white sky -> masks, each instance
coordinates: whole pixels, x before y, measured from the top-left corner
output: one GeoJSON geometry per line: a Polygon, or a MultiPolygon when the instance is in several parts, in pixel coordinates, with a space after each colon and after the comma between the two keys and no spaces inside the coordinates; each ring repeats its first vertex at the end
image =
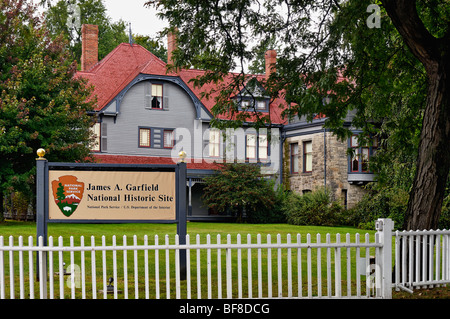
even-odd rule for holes
{"type": "Polygon", "coordinates": [[[131,22],[131,26],[133,34],[148,35],[154,37],[158,34],[157,33],[167,26],[167,22],[163,21],[156,16],[156,9],[152,6],[148,7],[144,7],[144,3],[148,0],[102,0],[107,10],[107,14],[115,23],[121,19],[127,23],[131,22]]]}

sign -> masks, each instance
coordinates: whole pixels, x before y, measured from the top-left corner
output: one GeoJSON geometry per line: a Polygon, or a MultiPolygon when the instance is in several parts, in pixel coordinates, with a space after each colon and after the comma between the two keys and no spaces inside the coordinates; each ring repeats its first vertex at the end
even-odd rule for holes
{"type": "MultiPolygon", "coordinates": [[[[36,161],[36,211],[37,237],[42,239],[45,247],[47,243],[47,222],[60,223],[176,223],[180,246],[186,242],[187,225],[186,184],[187,169],[184,161],[185,153],[180,151],[181,162],[175,165],[92,164],[84,163],[50,163],[44,158],[45,152],[42,148],[37,151],[38,157],[36,161]]],[[[186,280],[186,253],[185,249],[180,249],[180,280],[186,280]]],[[[38,273],[40,265],[46,270],[46,254],[43,259],[36,258],[38,273]]],[[[41,281],[45,286],[47,273],[43,272],[44,277],[41,281]]]]}
{"type": "Polygon", "coordinates": [[[90,220],[176,220],[176,179],[175,172],[141,171],[105,171],[49,170],[49,180],[50,184],[49,197],[49,221],[63,219],[90,220]]]}

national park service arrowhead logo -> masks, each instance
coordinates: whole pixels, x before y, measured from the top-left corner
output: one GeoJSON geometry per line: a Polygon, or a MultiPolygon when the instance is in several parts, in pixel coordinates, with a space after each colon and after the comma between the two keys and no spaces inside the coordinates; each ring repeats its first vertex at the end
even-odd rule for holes
{"type": "Polygon", "coordinates": [[[77,181],[77,177],[70,175],[66,175],[64,176],[60,176],[58,180],[52,180],[52,187],[53,195],[55,202],[63,214],[68,217],[74,213],[82,199],[84,190],[84,183],[77,181]]]}

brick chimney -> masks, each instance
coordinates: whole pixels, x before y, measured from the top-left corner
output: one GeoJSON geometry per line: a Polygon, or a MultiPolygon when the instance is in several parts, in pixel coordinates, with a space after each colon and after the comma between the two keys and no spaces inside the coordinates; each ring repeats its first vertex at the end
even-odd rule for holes
{"type": "Polygon", "coordinates": [[[265,54],[265,76],[266,80],[269,78],[272,73],[276,72],[276,58],[277,54],[275,50],[267,50],[265,54]]]}
{"type": "Polygon", "coordinates": [[[176,34],[172,31],[168,33],[167,37],[168,43],[168,47],[167,56],[168,64],[172,64],[174,63],[173,58],[173,52],[177,47],[177,43],[176,34]]]}
{"type": "Polygon", "coordinates": [[[81,67],[81,71],[87,71],[98,62],[98,26],[89,24],[83,24],[81,29],[82,33],[82,44],[81,67]]]}

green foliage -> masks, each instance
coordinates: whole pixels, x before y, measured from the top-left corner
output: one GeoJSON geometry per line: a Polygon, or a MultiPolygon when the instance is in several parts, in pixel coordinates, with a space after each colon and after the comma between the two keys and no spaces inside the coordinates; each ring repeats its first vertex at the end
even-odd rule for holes
{"type": "Polygon", "coordinates": [[[206,184],[202,197],[204,205],[216,211],[220,214],[230,214],[237,217],[237,221],[243,221],[245,216],[246,221],[253,223],[259,223],[276,222],[277,220],[273,210],[277,201],[272,182],[265,180],[261,174],[259,166],[255,164],[237,163],[221,163],[218,173],[204,179],[206,184]]]}
{"type": "Polygon", "coordinates": [[[394,221],[395,229],[401,229],[403,223],[409,197],[409,193],[399,188],[384,188],[378,191],[370,190],[356,206],[348,211],[347,224],[363,229],[374,229],[375,225],[375,221],[379,218],[390,218],[394,221]]]}
{"type": "Polygon", "coordinates": [[[438,226],[439,229],[445,229],[450,230],[450,175],[447,181],[445,197],[444,197],[440,219],[438,226]]]}
{"type": "Polygon", "coordinates": [[[2,27],[0,31],[0,154],[0,193],[18,191],[29,197],[35,192],[34,181],[36,150],[42,147],[46,150],[46,158],[51,161],[83,161],[89,158],[90,129],[94,119],[88,115],[88,111],[92,110],[94,101],[88,99],[91,91],[82,80],[75,78],[76,64],[71,60],[64,41],[60,38],[51,39],[46,28],[35,14],[35,8],[22,0],[0,1],[0,19],[2,27]]]}
{"type": "Polygon", "coordinates": [[[450,195],[447,195],[443,202],[441,216],[440,215],[440,220],[438,228],[441,229],[450,229],[450,195]]]}
{"type": "Polygon", "coordinates": [[[165,62],[167,62],[167,50],[161,43],[158,39],[155,39],[149,36],[139,35],[134,35],[133,38],[134,42],[142,46],[152,53],[165,62]]]}
{"type": "Polygon", "coordinates": [[[295,193],[290,193],[284,202],[284,206],[287,222],[294,225],[304,225],[327,226],[336,226],[342,224],[342,219],[343,207],[337,202],[331,200],[329,192],[325,192],[322,188],[302,195],[295,193]]]}
{"type": "Polygon", "coordinates": [[[81,56],[81,28],[82,24],[94,24],[99,26],[99,59],[101,59],[111,52],[116,46],[123,42],[128,42],[127,27],[125,21],[112,22],[106,13],[106,8],[101,0],[74,0],[68,1],[60,0],[54,4],[48,1],[45,16],[50,33],[54,36],[62,35],[65,40],[67,40],[72,54],[72,58],[80,62],[81,56]]]}
{"type": "MultiPolygon", "coordinates": [[[[249,78],[245,69],[246,62],[252,66],[252,70],[261,70],[261,49],[268,45],[278,48],[276,70],[263,85],[274,102],[279,97],[286,101],[281,106],[287,107],[285,117],[304,116],[310,121],[318,112],[327,116],[325,126],[344,139],[350,135],[349,128],[356,127],[364,131],[360,136],[380,136],[383,140],[376,165],[371,168],[379,175],[381,184],[389,180],[389,170],[382,166],[395,161],[397,166],[408,166],[408,161],[414,167],[418,157],[419,172],[431,162],[438,170],[439,183],[432,186],[438,188],[436,194],[441,195],[442,181],[449,172],[449,160],[438,164],[435,154],[442,154],[448,160],[448,149],[431,146],[430,155],[418,151],[419,145],[432,145],[427,142],[419,144],[421,131],[428,131],[441,141],[449,140],[444,125],[438,130],[432,131],[437,124],[448,123],[448,99],[442,83],[443,98],[426,98],[430,78],[447,79],[447,67],[433,67],[448,60],[448,48],[450,9],[448,1],[375,1],[380,11],[380,26],[372,29],[366,22],[370,15],[367,11],[369,5],[374,4],[372,0],[326,1],[280,1],[232,0],[223,2],[159,0],[147,1],[147,5],[154,4],[170,25],[177,27],[179,49],[175,56],[177,65],[209,70],[203,77],[194,80],[194,85],[201,86],[212,82],[220,85],[215,102],[213,115],[228,115],[237,121],[213,121],[212,125],[242,125],[246,111],[238,113],[230,99],[245,86],[249,78]],[[423,121],[424,111],[435,106],[439,108],[441,121],[423,121]],[[345,127],[344,122],[349,110],[355,111],[352,125],[345,127]],[[424,67],[427,53],[436,60],[424,67]],[[327,95],[332,101],[324,105],[321,100],[327,95]],[[410,12],[399,12],[398,7],[410,12]],[[230,71],[237,72],[228,77],[230,71]],[[422,128],[424,122],[428,127],[422,128]]],[[[431,187],[411,184],[411,198],[432,198],[425,195],[431,187]]],[[[270,123],[269,117],[256,118],[256,126],[270,123]]],[[[430,211],[427,216],[435,215],[437,211],[430,211]]],[[[407,174],[416,172],[408,169],[407,174]]]]}

